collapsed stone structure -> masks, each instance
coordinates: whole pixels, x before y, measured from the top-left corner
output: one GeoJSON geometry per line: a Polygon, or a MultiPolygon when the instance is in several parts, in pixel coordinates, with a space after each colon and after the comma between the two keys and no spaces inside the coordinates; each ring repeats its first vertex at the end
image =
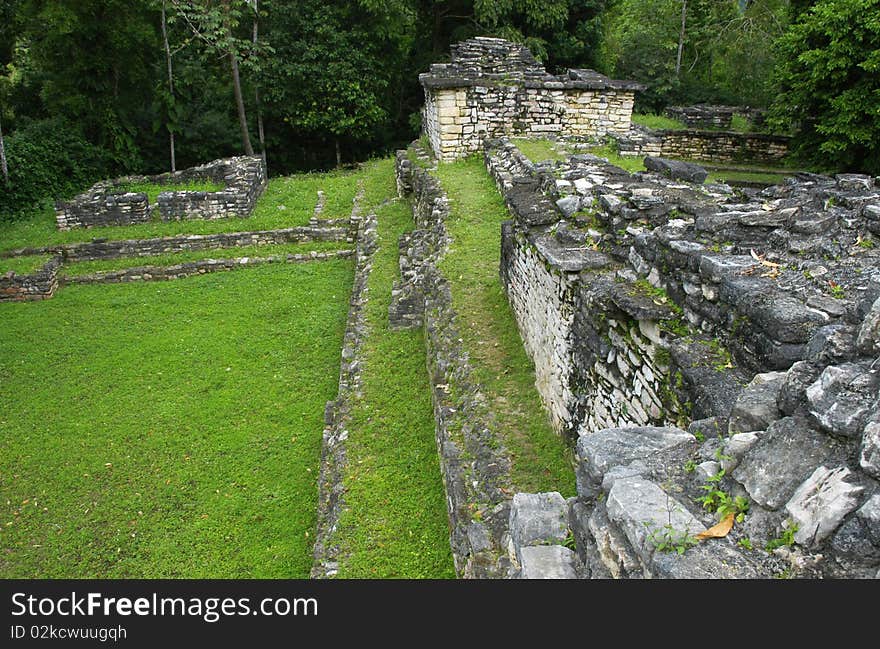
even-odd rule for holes
{"type": "Polygon", "coordinates": [[[871,236],[880,233],[880,190],[872,177],[846,174],[833,178],[803,174],[781,186],[736,193],[724,185],[703,187],[649,172],[632,175],[593,156],[572,156],[568,162],[534,166],[508,141],[487,142],[486,162],[514,218],[504,226],[501,274],[528,351],[536,364],[537,386],[558,430],[576,440],[578,497],[569,503],[512,510],[510,535],[516,552],[553,537],[517,538],[514,518],[552,519],[564,512],[577,543],[577,556],[558,552],[520,569],[608,577],[766,577],[774,574],[873,578],[880,567],[880,475],[878,435],[880,416],[880,257],[871,236]],[[728,538],[704,542],[681,555],[657,550],[691,538],[717,522],[701,505],[709,493],[745,515],[728,538]]]}
{"type": "Polygon", "coordinates": [[[527,48],[501,39],[479,37],[452,45],[450,63],[432,65],[429,72],[419,76],[425,92],[423,119],[424,130],[438,159],[446,161],[479,151],[485,139],[504,135],[529,134],[541,136],[556,135],[602,137],[610,133],[624,133],[629,130],[635,91],[644,87],[634,82],[612,80],[592,70],[574,68],[561,76],[549,75],[527,48]]]}
{"type": "Polygon", "coordinates": [[[260,156],[243,156],[216,160],[203,165],[179,171],[151,176],[128,176],[97,183],[87,191],[68,201],[58,201],[55,206],[57,228],[66,231],[71,228],[134,224],[151,221],[155,215],[166,221],[192,218],[211,219],[249,216],[267,183],[266,166],[260,156]],[[207,181],[223,185],[223,189],[214,192],[196,191],[176,191],[159,193],[156,205],[149,204],[147,194],[140,192],[117,192],[134,183],[179,184],[194,181],[207,181]]]}

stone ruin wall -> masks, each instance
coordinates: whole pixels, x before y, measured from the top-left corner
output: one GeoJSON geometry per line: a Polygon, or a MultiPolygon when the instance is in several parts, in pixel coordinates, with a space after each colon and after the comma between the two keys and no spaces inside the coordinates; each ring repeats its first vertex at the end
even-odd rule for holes
{"type": "Polygon", "coordinates": [[[86,192],[68,201],[57,201],[55,208],[58,230],[68,230],[72,228],[127,225],[151,221],[156,216],[165,221],[187,219],[212,219],[249,216],[267,183],[266,165],[259,156],[248,157],[243,156],[212,161],[204,165],[180,171],[152,176],[130,176],[97,183],[86,192]],[[133,183],[179,184],[192,181],[208,181],[223,185],[223,189],[215,192],[194,191],[160,192],[155,205],[149,205],[146,194],[137,192],[113,193],[117,188],[133,183]]]}
{"type": "Polygon", "coordinates": [[[419,75],[426,95],[423,116],[424,131],[438,160],[447,161],[480,151],[484,139],[508,135],[603,137],[611,133],[624,133],[629,131],[635,91],[642,87],[635,83],[611,80],[590,70],[569,70],[566,75],[556,76],[548,74],[526,48],[500,39],[476,38],[452,46],[451,63],[433,65],[429,73],[419,75]]]}
{"type": "Polygon", "coordinates": [[[0,302],[7,301],[33,301],[47,299],[53,296],[59,285],[58,276],[58,271],[62,263],[61,256],[54,256],[39,269],[33,273],[23,274],[18,274],[11,271],[0,275],[0,302]]]}
{"type": "Polygon", "coordinates": [[[728,131],[711,131],[687,129],[683,130],[649,130],[642,127],[634,126],[628,133],[614,136],[620,156],[661,156],[713,162],[761,162],[769,164],[778,164],[786,157],[789,151],[790,138],[786,136],[757,133],[743,133],[728,131]]]}
{"type": "Polygon", "coordinates": [[[509,142],[489,142],[485,160],[514,218],[503,229],[502,277],[527,348],[536,365],[537,386],[558,430],[576,439],[578,497],[566,501],[557,494],[517,494],[512,501],[509,529],[511,559],[520,576],[593,577],[872,577],[880,575],[880,369],[880,274],[871,236],[880,233],[880,191],[871,177],[844,174],[834,178],[804,175],[782,186],[737,194],[725,186],[697,186],[650,173],[631,175],[592,156],[573,156],[567,163],[532,165],[509,142]],[[717,521],[697,503],[711,477],[731,497],[742,496],[750,509],[727,538],[703,542],[681,554],[656,550],[664,528],[696,535],[717,521]],[[788,527],[791,541],[768,553],[763,545],[784,536],[788,527]],[[644,409],[646,386],[657,398],[658,412],[644,409]],[[568,528],[574,533],[576,553],[563,546],[568,528]]]}

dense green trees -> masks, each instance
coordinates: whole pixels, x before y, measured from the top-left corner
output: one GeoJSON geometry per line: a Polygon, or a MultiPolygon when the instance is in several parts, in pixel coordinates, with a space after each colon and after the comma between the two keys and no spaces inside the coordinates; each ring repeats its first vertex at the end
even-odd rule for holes
{"type": "Polygon", "coordinates": [[[639,99],[643,108],[658,110],[669,103],[712,102],[764,106],[773,96],[771,78],[776,59],[772,48],[774,41],[784,33],[788,20],[789,0],[617,0],[604,17],[605,33],[602,43],[602,67],[615,76],[643,81],[650,87],[639,99]]]}
{"type": "Polygon", "coordinates": [[[799,19],[779,42],[777,77],[778,96],[772,107],[778,124],[793,124],[797,127],[795,140],[801,157],[823,168],[862,171],[880,174],[880,0],[820,0],[808,11],[801,12],[799,19]]]}
{"type": "MultiPolygon", "coordinates": [[[[272,173],[329,166],[361,159],[402,144],[416,136],[422,96],[417,74],[448,55],[450,43],[477,35],[495,35],[526,43],[552,72],[569,67],[592,67],[612,76],[646,81],[650,89],[640,98],[641,108],[659,110],[669,103],[720,102],[766,106],[779,91],[777,119],[802,125],[801,149],[842,167],[876,163],[876,115],[877,0],[399,0],[21,0],[6,0],[0,7],[0,134],[8,161],[10,185],[21,183],[23,172],[44,180],[46,198],[76,189],[69,181],[49,182],[60,169],[32,170],[45,156],[32,156],[27,164],[18,157],[22,151],[90,147],[89,161],[69,177],[88,184],[92,173],[155,172],[252,150],[265,150],[272,173]]],[[[14,187],[0,198],[0,218],[7,218],[41,193],[14,187]]]]}

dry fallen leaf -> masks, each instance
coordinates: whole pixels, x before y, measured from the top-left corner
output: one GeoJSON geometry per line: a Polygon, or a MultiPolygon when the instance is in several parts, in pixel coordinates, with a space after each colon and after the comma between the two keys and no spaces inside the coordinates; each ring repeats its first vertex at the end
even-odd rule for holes
{"type": "Polygon", "coordinates": [[[733,526],[734,520],[734,514],[732,513],[726,516],[717,524],[705,531],[696,535],[697,540],[704,540],[712,538],[722,538],[728,535],[733,526]]]}

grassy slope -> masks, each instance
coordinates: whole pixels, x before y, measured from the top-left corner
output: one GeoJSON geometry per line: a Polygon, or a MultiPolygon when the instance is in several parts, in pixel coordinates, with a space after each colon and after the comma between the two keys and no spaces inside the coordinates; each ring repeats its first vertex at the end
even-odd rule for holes
{"type": "Polygon", "coordinates": [[[274,244],[181,252],[147,256],[66,263],[60,271],[62,275],[72,276],[144,266],[166,266],[209,259],[226,259],[246,257],[267,257],[275,255],[302,254],[312,251],[321,252],[353,248],[354,244],[343,242],[317,242],[274,244]]]}
{"type": "MultiPolygon", "coordinates": [[[[454,577],[449,540],[445,500],[434,437],[434,424],[429,384],[425,364],[425,350],[422,331],[389,331],[387,315],[392,282],[399,276],[397,242],[400,234],[413,228],[410,208],[401,201],[378,207],[380,245],[370,278],[367,314],[369,333],[365,347],[364,398],[355,409],[346,448],[349,464],[345,478],[347,511],[341,518],[336,539],[350,557],[340,565],[340,578],[435,578],[454,577]]],[[[366,201],[373,207],[395,194],[393,160],[370,163],[366,173],[366,201]]]]}
{"type": "Polygon", "coordinates": [[[460,318],[460,325],[465,346],[500,418],[503,441],[513,456],[512,473],[515,487],[523,492],[559,491],[566,496],[574,495],[574,479],[569,453],[560,437],[553,432],[534,386],[534,368],[525,353],[513,315],[499,281],[498,272],[500,253],[500,222],[510,217],[480,158],[472,157],[455,163],[441,165],[437,173],[449,197],[452,212],[448,227],[453,243],[443,262],[443,270],[451,282],[453,301],[460,318]]]}
{"type": "Polygon", "coordinates": [[[31,219],[0,224],[0,250],[5,250],[86,241],[96,238],[118,239],[145,238],[183,234],[200,234],[285,228],[308,223],[317,200],[317,190],[324,189],[326,202],[321,218],[344,218],[349,216],[356,187],[356,174],[351,172],[335,172],[326,174],[312,174],[272,179],[252,215],[247,219],[235,218],[212,220],[159,221],[131,226],[115,226],[95,228],[82,228],[61,232],[56,229],[54,212],[50,209],[35,213],[31,219]]]}
{"type": "Polygon", "coordinates": [[[352,265],[348,260],[311,265],[270,266],[164,283],[72,287],[41,303],[0,304],[0,421],[0,577],[306,577],[310,566],[323,407],[336,391],[337,371],[352,265]]]}

